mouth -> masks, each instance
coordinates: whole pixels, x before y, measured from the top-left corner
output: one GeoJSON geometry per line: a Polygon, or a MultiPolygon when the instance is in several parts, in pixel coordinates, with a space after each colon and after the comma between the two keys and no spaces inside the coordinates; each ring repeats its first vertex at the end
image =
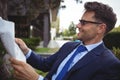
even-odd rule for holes
{"type": "Polygon", "coordinates": [[[78,36],[82,34],[83,32],[83,30],[79,30],[77,34],[78,36]]]}
{"type": "Polygon", "coordinates": [[[77,34],[78,37],[81,33],[80,30],[77,34]]]}

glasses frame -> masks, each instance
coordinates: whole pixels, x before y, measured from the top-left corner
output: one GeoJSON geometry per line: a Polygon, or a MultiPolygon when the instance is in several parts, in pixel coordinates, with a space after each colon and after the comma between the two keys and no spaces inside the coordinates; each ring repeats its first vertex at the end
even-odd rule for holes
{"type": "Polygon", "coordinates": [[[103,24],[100,22],[96,22],[92,21],[80,20],[79,21],[81,25],[85,25],[89,23],[96,24],[103,24]]]}

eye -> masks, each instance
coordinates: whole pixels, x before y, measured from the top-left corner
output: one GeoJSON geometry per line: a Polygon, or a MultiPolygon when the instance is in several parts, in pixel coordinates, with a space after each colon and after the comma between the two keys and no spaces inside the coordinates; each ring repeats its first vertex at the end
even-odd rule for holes
{"type": "Polygon", "coordinates": [[[79,20],[81,25],[83,25],[87,24],[87,22],[83,20],[79,20]]]}

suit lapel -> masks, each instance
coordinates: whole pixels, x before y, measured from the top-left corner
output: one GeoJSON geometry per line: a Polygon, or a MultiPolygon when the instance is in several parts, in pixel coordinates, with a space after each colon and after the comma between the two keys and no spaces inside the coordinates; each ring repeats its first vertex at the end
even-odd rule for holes
{"type": "Polygon", "coordinates": [[[105,48],[104,44],[102,44],[100,45],[86,54],[86,55],[73,66],[69,72],[71,73],[71,72],[86,66],[88,64],[97,59],[101,53],[105,50],[105,48]]]}

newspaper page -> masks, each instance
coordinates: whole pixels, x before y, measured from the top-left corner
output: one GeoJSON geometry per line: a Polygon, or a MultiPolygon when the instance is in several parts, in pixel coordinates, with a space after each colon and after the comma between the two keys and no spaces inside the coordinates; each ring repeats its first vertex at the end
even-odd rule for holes
{"type": "Polygon", "coordinates": [[[9,72],[7,73],[11,73],[8,71],[11,69],[9,59],[10,55],[11,56],[21,61],[26,62],[26,59],[23,53],[19,47],[15,42],[15,30],[14,32],[15,28],[14,30],[15,25],[14,27],[14,22],[3,20],[0,16],[0,38],[1,42],[3,45],[7,53],[7,55],[6,53],[4,57],[3,58],[3,62],[4,68],[9,72]]]}

